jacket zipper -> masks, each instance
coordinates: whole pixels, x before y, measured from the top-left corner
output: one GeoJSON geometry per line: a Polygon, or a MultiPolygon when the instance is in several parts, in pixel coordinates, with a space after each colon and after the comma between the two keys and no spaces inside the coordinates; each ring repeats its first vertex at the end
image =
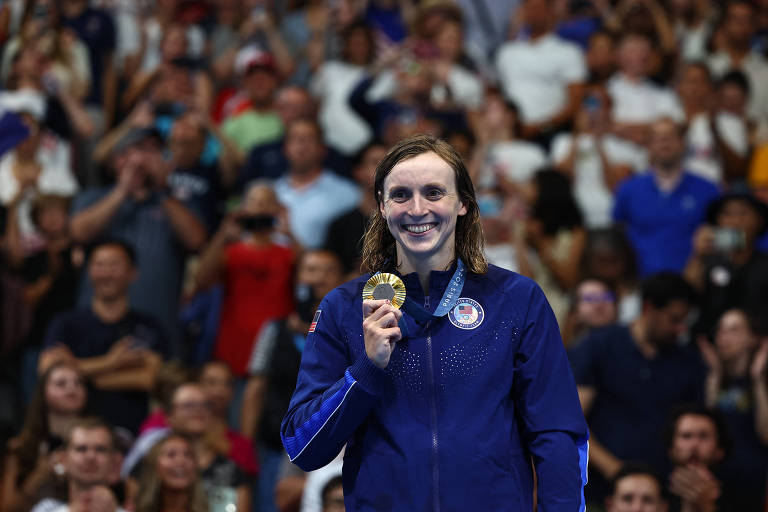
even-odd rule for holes
{"type": "MultiPolygon", "coordinates": [[[[436,395],[435,376],[432,346],[432,339],[430,331],[431,322],[427,322],[426,327],[427,338],[426,339],[427,351],[428,373],[430,389],[429,395],[431,419],[431,449],[433,500],[433,512],[439,512],[440,508],[439,475],[439,466],[438,449],[439,447],[437,425],[437,410],[436,395]]],[[[429,294],[425,296],[424,308],[428,311],[430,310],[429,294]]]]}

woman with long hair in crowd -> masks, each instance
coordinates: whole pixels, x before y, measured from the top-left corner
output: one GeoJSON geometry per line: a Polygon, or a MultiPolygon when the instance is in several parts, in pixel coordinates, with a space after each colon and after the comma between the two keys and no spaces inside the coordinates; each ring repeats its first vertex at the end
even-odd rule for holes
{"type": "Polygon", "coordinates": [[[731,490],[730,500],[739,505],[732,510],[759,510],[765,502],[766,486],[765,476],[768,469],[768,338],[761,339],[756,319],[739,309],[731,309],[721,315],[714,331],[714,345],[700,337],[698,344],[708,369],[705,385],[705,395],[707,406],[718,411],[725,421],[731,444],[721,467],[722,485],[731,490]]]}
{"type": "Polygon", "coordinates": [[[158,443],[150,452],[143,464],[135,506],[135,512],[208,512],[207,500],[200,480],[191,442],[179,435],[170,435],[158,443]]]}
{"type": "Polygon", "coordinates": [[[580,277],[580,270],[577,262],[581,261],[586,242],[586,232],[583,226],[583,218],[572,192],[570,183],[567,177],[561,173],[552,169],[542,169],[534,175],[528,187],[524,190],[529,207],[529,214],[523,230],[517,231],[513,236],[515,251],[522,273],[533,278],[543,289],[560,325],[564,325],[569,306],[569,293],[577,283],[580,277]],[[529,257],[534,251],[536,257],[529,257]]]}
{"type": "Polygon", "coordinates": [[[57,455],[56,451],[61,445],[71,421],[81,416],[86,408],[87,394],[84,376],[74,364],[67,362],[59,362],[49,367],[42,376],[28,408],[25,423],[19,435],[9,441],[3,468],[1,510],[5,512],[29,510],[38,498],[37,493],[52,475],[57,455]]]}

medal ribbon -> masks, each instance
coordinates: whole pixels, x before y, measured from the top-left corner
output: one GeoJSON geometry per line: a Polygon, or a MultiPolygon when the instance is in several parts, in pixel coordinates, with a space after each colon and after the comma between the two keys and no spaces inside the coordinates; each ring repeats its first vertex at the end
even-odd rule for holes
{"type": "Polygon", "coordinates": [[[447,286],[439,303],[434,313],[430,313],[425,308],[414,301],[410,296],[406,296],[402,309],[412,317],[419,323],[425,323],[434,318],[444,317],[457,303],[465,283],[466,273],[465,266],[460,258],[457,262],[457,267],[447,286]]]}

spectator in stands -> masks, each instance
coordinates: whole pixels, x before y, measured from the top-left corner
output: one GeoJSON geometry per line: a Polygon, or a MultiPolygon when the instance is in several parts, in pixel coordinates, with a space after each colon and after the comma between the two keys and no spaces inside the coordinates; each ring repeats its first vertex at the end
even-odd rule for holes
{"type": "MultiPolygon", "coordinates": [[[[323,507],[326,501],[324,498],[324,489],[328,484],[332,490],[337,485],[331,482],[341,477],[345,450],[343,449],[336,458],[324,467],[310,472],[305,475],[301,499],[301,507],[300,512],[323,512],[323,507]]],[[[289,474],[287,475],[281,475],[281,479],[278,482],[278,489],[287,489],[292,481],[298,485],[299,479],[289,474]]],[[[341,495],[337,491],[333,492],[337,498],[342,497],[341,503],[343,506],[343,489],[341,495]]],[[[337,500],[329,500],[332,502],[337,500]]]]}
{"type": "Polygon", "coordinates": [[[225,119],[222,125],[222,132],[234,142],[245,155],[256,145],[276,140],[282,136],[284,128],[274,106],[275,94],[280,82],[274,57],[254,46],[246,46],[237,54],[235,67],[242,80],[242,91],[231,99],[225,113],[225,119]]]}
{"type": "MultiPolygon", "coordinates": [[[[157,316],[173,341],[176,336],[176,323],[185,252],[201,250],[207,234],[204,225],[186,204],[170,196],[167,191],[167,183],[170,166],[162,158],[161,143],[155,130],[131,130],[118,144],[113,158],[117,183],[110,187],[88,189],[75,199],[71,224],[71,233],[76,242],[87,244],[101,237],[119,237],[134,246],[140,271],[131,291],[131,306],[138,310],[157,316]]],[[[80,305],[88,304],[90,290],[85,283],[81,288],[80,305]]]]}
{"type": "Polygon", "coordinates": [[[582,275],[595,277],[604,280],[616,294],[619,323],[626,325],[635,320],[640,313],[641,307],[641,301],[637,281],[638,277],[634,250],[622,228],[616,225],[589,231],[582,261],[582,275]]]}
{"type": "Polygon", "coordinates": [[[235,376],[241,379],[245,374],[247,361],[259,330],[267,319],[283,317],[290,312],[293,306],[291,279],[293,268],[294,253],[292,249],[275,242],[277,230],[286,230],[285,214],[271,185],[257,181],[246,191],[242,209],[231,214],[224,220],[208,246],[202,253],[195,280],[198,289],[206,289],[218,281],[223,282],[224,294],[215,351],[215,357],[227,363],[235,376]]]}
{"type": "Polygon", "coordinates": [[[649,79],[649,67],[652,50],[651,40],[645,34],[627,33],[622,37],[617,50],[618,71],[608,82],[607,89],[612,101],[612,116],[614,132],[619,136],[640,145],[645,145],[649,138],[653,123],[663,118],[668,118],[681,123],[684,119],[684,113],[674,92],[667,88],[656,85],[649,79]]]}
{"type": "Polygon", "coordinates": [[[688,172],[681,166],[684,148],[682,128],[672,120],[665,118],[652,123],[650,130],[649,153],[650,167],[649,172],[625,180],[618,188],[613,213],[614,220],[624,225],[637,254],[640,273],[643,277],[662,270],[682,271],[691,252],[691,241],[695,229],[704,219],[708,205],[719,196],[718,188],[710,182],[688,172]]]}
{"type": "Polygon", "coordinates": [[[416,22],[416,28],[421,23],[421,37],[432,55],[428,60],[433,84],[431,89],[430,98],[432,106],[440,110],[458,109],[475,111],[481,108],[483,103],[483,84],[472,62],[464,51],[464,24],[460,9],[451,2],[438,2],[431,5],[425,5],[420,8],[420,15],[416,22]]]}
{"type": "Polygon", "coordinates": [[[57,137],[44,128],[45,103],[43,97],[35,91],[26,90],[10,93],[0,93],[0,109],[5,108],[20,115],[29,130],[29,136],[14,148],[4,154],[0,160],[0,203],[11,211],[15,226],[10,226],[18,236],[20,253],[11,254],[11,261],[18,265],[22,258],[41,247],[41,241],[31,217],[31,208],[34,197],[38,194],[56,194],[69,197],[74,195],[79,187],[70,165],[70,159],[66,145],[57,137]]]}
{"type": "Polygon", "coordinates": [[[250,438],[244,436],[229,425],[228,418],[234,395],[234,377],[227,363],[217,360],[211,360],[201,367],[198,380],[207,398],[216,428],[225,430],[227,439],[230,445],[229,456],[248,477],[255,477],[258,471],[254,447],[250,438]]]}
{"type": "MultiPolygon", "coordinates": [[[[285,151],[285,140],[284,133],[277,139],[254,146],[248,155],[246,164],[241,170],[236,183],[236,187],[238,191],[242,190],[247,184],[256,179],[264,178],[271,179],[276,179],[284,175],[288,167],[285,151]]],[[[287,126],[296,120],[315,117],[315,103],[307,90],[297,86],[290,85],[280,89],[276,94],[275,105],[283,126],[287,126]]]]}
{"type": "Polygon", "coordinates": [[[765,476],[768,469],[768,381],[768,340],[761,341],[756,329],[757,319],[750,319],[743,310],[732,309],[725,312],[719,319],[714,338],[714,347],[704,339],[699,339],[699,348],[708,367],[706,383],[706,397],[707,405],[720,413],[727,426],[731,441],[728,453],[721,466],[721,481],[734,492],[730,497],[734,510],[759,510],[765,502],[766,490],[765,476]]]}
{"type": "Polygon", "coordinates": [[[362,250],[362,237],[368,224],[369,219],[376,206],[374,194],[374,172],[379,161],[386,155],[387,148],[379,142],[372,142],[362,149],[353,168],[352,177],[361,189],[361,199],[357,207],[339,215],[330,225],[324,246],[326,250],[333,252],[341,259],[346,275],[357,277],[360,273],[360,266],[362,250]]]}
{"type": "MultiPolygon", "coordinates": [[[[180,23],[180,2],[176,0],[170,0],[161,2],[153,2],[145,6],[144,12],[140,12],[139,30],[144,44],[139,46],[136,53],[130,58],[140,60],[139,69],[143,72],[151,72],[159,66],[162,59],[162,49],[164,36],[168,33],[170,27],[180,23]]],[[[187,23],[183,24],[185,37],[186,55],[194,59],[199,59],[204,57],[206,43],[204,30],[197,24],[187,23]]]]}
{"type": "MultiPolygon", "coordinates": [[[[229,163],[223,158],[220,167],[215,160],[211,163],[203,161],[203,153],[206,148],[207,127],[208,123],[205,116],[190,112],[179,117],[173,123],[168,140],[168,146],[172,155],[173,169],[168,178],[168,185],[172,196],[178,200],[189,204],[200,219],[204,221],[208,231],[212,231],[218,225],[221,212],[221,201],[224,194],[224,187],[234,181],[238,166],[236,162],[229,163]]],[[[221,156],[227,155],[225,150],[221,156]]]]}
{"type": "Polygon", "coordinates": [[[117,70],[113,60],[113,56],[116,45],[114,22],[111,13],[103,9],[90,6],[88,0],[65,0],[59,3],[63,23],[74,31],[88,49],[89,55],[91,82],[90,92],[85,100],[89,113],[94,120],[99,133],[103,133],[104,129],[111,126],[115,113],[117,86],[117,70]]]}
{"type": "Polygon", "coordinates": [[[644,167],[645,163],[644,152],[634,144],[611,134],[611,99],[601,87],[590,87],[576,115],[571,133],[561,133],[554,138],[551,150],[551,161],[558,171],[564,172],[572,181],[574,195],[585,218],[585,225],[590,228],[607,227],[611,222],[611,213],[614,201],[614,192],[622,180],[644,167]]]}
{"type": "Polygon", "coordinates": [[[556,20],[550,0],[524,0],[521,7],[523,20],[525,24],[525,37],[505,43],[498,49],[495,62],[500,83],[506,96],[520,107],[524,136],[546,142],[557,131],[567,127],[572,120],[582,99],[583,85],[587,78],[587,69],[581,49],[573,43],[567,42],[552,32],[556,20]]]}
{"type": "Polygon", "coordinates": [[[311,93],[317,98],[319,105],[318,121],[323,129],[326,144],[340,153],[350,156],[362,150],[372,137],[371,127],[351,109],[348,100],[353,89],[363,79],[375,56],[375,49],[372,30],[365,22],[359,21],[348,26],[343,33],[341,59],[325,61],[314,74],[310,86],[311,93]]]}
{"type": "Polygon", "coordinates": [[[262,470],[259,484],[261,510],[266,511],[274,510],[274,497],[279,465],[284,453],[280,435],[280,423],[288,408],[298,375],[300,361],[307,332],[313,328],[311,323],[317,307],[324,296],[334,288],[342,283],[344,275],[340,260],[331,252],[323,250],[311,250],[304,253],[298,262],[296,275],[297,289],[301,291],[295,312],[282,319],[266,324],[260,334],[249,364],[249,378],[244,395],[241,429],[245,435],[252,435],[258,444],[262,470]]]}
{"type": "Polygon", "coordinates": [[[5,512],[27,511],[42,498],[41,494],[53,476],[54,465],[60,460],[60,449],[70,424],[80,417],[86,407],[87,393],[85,378],[75,364],[67,361],[53,364],[42,375],[26,411],[26,418],[19,435],[9,441],[3,466],[1,510],[5,512]]]}
{"type": "Polygon", "coordinates": [[[145,460],[141,471],[135,503],[135,512],[173,511],[204,512],[209,511],[206,495],[199,476],[192,444],[182,435],[171,435],[157,443],[145,460]]]}
{"type": "Polygon", "coordinates": [[[685,62],[696,62],[703,61],[707,55],[707,41],[711,35],[713,27],[715,3],[711,2],[700,2],[688,0],[679,0],[668,3],[670,20],[678,42],[678,53],[685,62]]]}
{"type": "Polygon", "coordinates": [[[73,244],[69,235],[68,222],[69,198],[62,196],[45,194],[36,196],[32,202],[30,215],[35,228],[42,240],[43,247],[24,258],[25,251],[16,220],[18,215],[18,208],[12,208],[9,217],[6,248],[12,266],[18,267],[24,283],[22,302],[31,312],[30,326],[24,341],[21,368],[23,397],[28,398],[34,387],[37,376],[37,361],[47,327],[54,316],[75,306],[76,294],[83,257],[83,250],[73,244]],[[23,257],[21,264],[15,263],[23,257]]]}
{"type": "Polygon", "coordinates": [[[688,147],[684,166],[693,173],[719,184],[723,182],[729,183],[743,179],[747,171],[749,143],[749,129],[745,118],[723,110],[716,96],[710,73],[705,64],[699,63],[682,64],[678,74],[677,91],[684,110],[687,122],[686,142],[688,147]]]}
{"type": "Polygon", "coordinates": [[[513,242],[521,273],[530,276],[538,282],[547,297],[560,326],[564,327],[569,305],[569,293],[578,281],[580,268],[572,262],[581,261],[586,242],[586,232],[583,226],[582,217],[572,193],[568,179],[561,173],[552,169],[543,169],[536,173],[526,191],[529,208],[529,215],[521,229],[515,233],[513,242]]]}
{"type": "Polygon", "coordinates": [[[739,308],[762,315],[768,305],[768,254],[758,250],[756,244],[758,237],[768,229],[768,206],[748,193],[729,193],[712,204],[707,213],[707,222],[698,228],[693,238],[693,252],[685,270],[686,278],[702,293],[700,330],[708,331],[722,313],[731,308],[739,308]]]}
{"type": "MultiPolygon", "coordinates": [[[[674,412],[668,426],[667,441],[669,459],[673,466],[669,479],[669,491],[672,496],[670,509],[674,512],[701,511],[716,510],[721,511],[730,510],[731,502],[726,490],[715,475],[716,470],[726,453],[728,442],[724,424],[719,416],[700,405],[682,406],[674,412]]],[[[746,510],[738,507],[732,510],[746,510]]]]}
{"type": "Polygon", "coordinates": [[[168,113],[177,114],[185,109],[208,112],[212,104],[213,90],[210,78],[199,61],[188,56],[188,42],[183,25],[174,23],[165,28],[161,45],[161,60],[154,69],[140,71],[131,77],[121,100],[123,110],[128,110],[144,98],[152,101],[156,109],[168,113]]]}
{"type": "Polygon", "coordinates": [[[663,496],[663,485],[657,474],[648,466],[635,463],[628,463],[622,467],[613,482],[613,489],[611,495],[606,498],[606,512],[667,512],[667,504],[663,496]]]}
{"type": "Polygon", "coordinates": [[[170,435],[178,435],[184,437],[191,444],[195,459],[208,500],[209,510],[224,512],[231,510],[228,505],[235,506],[237,510],[249,510],[251,501],[250,488],[244,473],[230,455],[231,446],[226,437],[226,429],[215,422],[204,389],[196,382],[188,382],[178,386],[170,398],[170,402],[164,405],[169,427],[146,432],[139,438],[126,458],[121,473],[135,477],[141,472],[140,461],[143,466],[147,459],[147,455],[161,440],[170,435]]]}
{"type": "Polygon", "coordinates": [[[747,124],[748,128],[749,141],[754,141],[754,121],[748,118],[748,105],[750,97],[750,87],[749,82],[745,74],[740,71],[731,71],[722,76],[717,82],[717,103],[723,112],[732,114],[743,120],[747,124]]]}
{"type": "Polygon", "coordinates": [[[134,252],[131,247],[117,240],[108,240],[93,246],[88,264],[88,277],[94,293],[89,307],[59,314],[49,326],[39,367],[44,370],[52,363],[61,360],[70,360],[75,362],[93,385],[91,397],[94,412],[102,416],[116,427],[122,427],[135,435],[143,418],[148,412],[147,392],[151,389],[162,358],[168,354],[167,341],[157,320],[132,308],[129,302],[129,289],[137,274],[134,252]]]}
{"type": "Polygon", "coordinates": [[[615,43],[614,37],[609,31],[599,30],[590,35],[585,55],[586,63],[588,70],[588,84],[592,86],[597,86],[604,88],[606,83],[614,73],[616,66],[615,43]]]}
{"type": "Polygon", "coordinates": [[[574,346],[596,329],[615,324],[618,320],[616,295],[607,282],[597,278],[587,277],[576,286],[569,314],[563,326],[563,339],[566,346],[574,346]]]}
{"type": "Polygon", "coordinates": [[[486,99],[482,113],[475,120],[474,132],[477,142],[473,154],[471,167],[475,183],[480,191],[511,186],[521,186],[530,180],[538,169],[544,166],[548,160],[540,145],[521,139],[523,127],[518,105],[504,98],[501,92],[496,90],[489,90],[486,94],[486,99]]]}
{"type": "Polygon", "coordinates": [[[66,501],[53,498],[46,498],[37,503],[31,510],[35,512],[78,512],[82,510],[105,512],[126,512],[119,505],[115,495],[109,487],[118,463],[115,436],[109,425],[98,418],[84,418],[74,423],[70,428],[66,437],[62,464],[66,477],[68,490],[66,501]]]}
{"type": "Polygon", "coordinates": [[[322,512],[344,512],[345,508],[344,502],[343,483],[341,475],[333,478],[323,487],[322,494],[322,512]]]}
{"type": "Polygon", "coordinates": [[[760,131],[765,134],[766,127],[765,117],[768,112],[768,92],[764,86],[768,77],[768,61],[757,51],[752,49],[752,44],[755,34],[755,7],[752,2],[745,0],[732,0],[725,4],[724,16],[721,33],[722,37],[718,40],[722,43],[709,58],[707,62],[714,76],[719,79],[728,72],[735,69],[744,73],[748,79],[751,92],[749,107],[750,118],[760,123],[760,131]]]}
{"type": "Polygon", "coordinates": [[[289,212],[291,231],[301,245],[307,248],[317,248],[322,246],[327,234],[328,227],[334,218],[358,204],[360,192],[354,184],[336,175],[322,166],[325,150],[320,126],[313,119],[301,119],[293,122],[286,128],[285,151],[289,166],[287,174],[275,182],[275,191],[278,199],[289,212]]]}
{"type": "Polygon", "coordinates": [[[440,133],[444,127],[461,127],[466,123],[463,111],[454,109],[442,108],[431,101],[433,82],[433,54],[425,47],[416,45],[412,48],[405,47],[383,59],[370,75],[359,82],[349,96],[350,107],[370,126],[375,138],[381,140],[388,146],[403,138],[420,133],[440,133]]]}
{"type": "Polygon", "coordinates": [[[607,483],[617,475],[624,461],[644,461],[661,473],[664,469],[665,459],[663,442],[658,436],[672,407],[682,402],[703,402],[703,369],[697,353],[677,342],[686,331],[688,314],[695,299],[693,290],[682,277],[671,273],[661,273],[649,277],[642,285],[643,308],[640,317],[628,327],[613,326],[594,331],[569,353],[582,405],[590,427],[590,464],[593,469],[586,492],[588,501],[602,501],[609,491],[607,483]]]}

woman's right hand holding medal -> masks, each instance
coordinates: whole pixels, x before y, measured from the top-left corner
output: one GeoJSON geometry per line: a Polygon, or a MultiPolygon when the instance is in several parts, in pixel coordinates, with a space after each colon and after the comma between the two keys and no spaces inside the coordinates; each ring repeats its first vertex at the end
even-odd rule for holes
{"type": "Polygon", "coordinates": [[[403,313],[391,304],[389,300],[369,300],[362,301],[363,315],[363,330],[366,353],[369,359],[375,364],[382,369],[387,366],[396,342],[403,338],[398,323],[403,313]]]}

